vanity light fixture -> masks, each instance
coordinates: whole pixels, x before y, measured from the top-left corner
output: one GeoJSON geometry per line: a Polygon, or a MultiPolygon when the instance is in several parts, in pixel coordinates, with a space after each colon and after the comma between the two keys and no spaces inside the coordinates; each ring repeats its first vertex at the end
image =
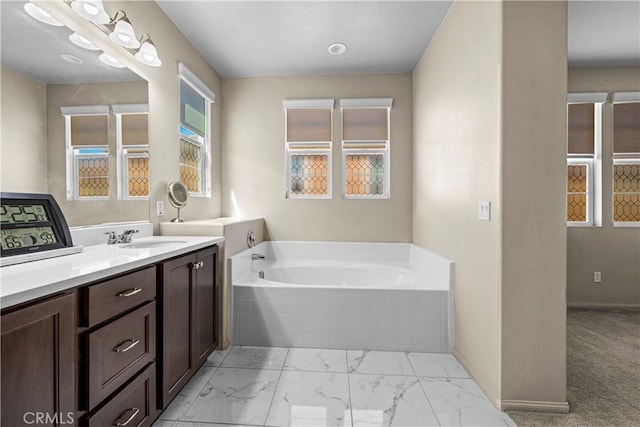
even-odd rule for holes
{"type": "Polygon", "coordinates": [[[135,31],[130,21],[127,17],[125,12],[119,9],[111,23],[115,25],[114,29],[109,36],[112,41],[121,46],[132,49],[136,49],[140,47],[140,42],[136,39],[135,31]]]}
{"type": "Polygon", "coordinates": [[[139,51],[134,55],[137,60],[142,63],[149,66],[157,67],[162,65],[162,63],[158,56],[156,48],[148,33],[146,33],[141,36],[140,42],[141,44],[139,51]]]}
{"type": "Polygon", "coordinates": [[[83,36],[78,34],[74,32],[69,36],[69,40],[76,45],[85,49],[92,50],[97,51],[95,50],[100,50],[100,49],[83,36]]]}
{"type": "Polygon", "coordinates": [[[115,68],[125,68],[125,66],[112,56],[105,52],[103,52],[99,57],[100,61],[101,61],[107,65],[108,65],[115,68]]]}
{"type": "Polygon", "coordinates": [[[56,26],[62,26],[64,25],[54,18],[47,12],[41,8],[34,4],[29,2],[24,5],[24,9],[30,16],[39,21],[49,25],[56,26]]]}
{"type": "MultiPolygon", "coordinates": [[[[102,0],[64,0],[66,4],[70,6],[74,12],[93,23],[115,43],[127,49],[139,62],[152,67],[158,67],[162,65],[155,45],[148,34],[143,34],[139,41],[132,25],[124,10],[118,10],[112,20],[105,10],[102,0]]],[[[92,50],[101,50],[84,37],[74,33],[69,37],[72,42],[81,47],[92,50]]],[[[110,55],[104,53],[98,58],[107,65],[119,68],[126,67],[110,55]]]]}
{"type": "Polygon", "coordinates": [[[102,0],[73,0],[71,3],[71,7],[73,11],[82,17],[97,24],[107,24],[111,22],[110,16],[106,13],[102,0]]]}
{"type": "Polygon", "coordinates": [[[342,55],[347,52],[347,48],[346,44],[339,42],[331,44],[328,48],[328,51],[330,54],[335,56],[342,55]]]}

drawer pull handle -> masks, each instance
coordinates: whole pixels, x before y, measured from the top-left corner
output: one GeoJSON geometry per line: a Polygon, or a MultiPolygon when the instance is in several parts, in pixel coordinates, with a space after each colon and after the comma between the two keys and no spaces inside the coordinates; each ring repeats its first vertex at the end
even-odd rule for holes
{"type": "Polygon", "coordinates": [[[128,339],[117,346],[112,350],[115,352],[125,352],[131,349],[137,345],[140,341],[136,339],[128,339]],[[129,344],[125,346],[126,343],[131,343],[129,344]]]}
{"type": "Polygon", "coordinates": [[[141,292],[143,290],[140,288],[134,288],[118,293],[117,296],[120,297],[127,297],[132,296],[141,292]]]}
{"type": "Polygon", "coordinates": [[[204,262],[203,261],[199,261],[192,264],[192,268],[196,270],[202,268],[204,266],[204,262]]]}
{"type": "Polygon", "coordinates": [[[113,425],[118,427],[122,427],[127,425],[137,416],[140,411],[140,409],[136,408],[129,408],[119,416],[115,423],[113,425]],[[119,421],[128,411],[132,411],[128,418],[124,421],[119,421]]]}

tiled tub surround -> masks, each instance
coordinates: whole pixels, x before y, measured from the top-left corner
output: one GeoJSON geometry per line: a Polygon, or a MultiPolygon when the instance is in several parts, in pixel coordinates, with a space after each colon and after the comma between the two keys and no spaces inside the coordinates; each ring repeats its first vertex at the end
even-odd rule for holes
{"type": "Polygon", "coordinates": [[[510,418],[493,407],[474,381],[451,354],[440,354],[297,348],[233,347],[223,351],[214,351],[206,364],[160,416],[156,426],[188,427],[230,424],[238,425],[273,426],[306,425],[320,426],[515,426],[510,418]]]}
{"type": "Polygon", "coordinates": [[[231,257],[229,261],[233,291],[233,345],[241,345],[428,352],[452,352],[453,262],[411,244],[395,243],[272,242],[263,242],[257,246],[231,257]],[[265,260],[251,260],[252,254],[265,255],[265,260]],[[264,279],[259,278],[259,271],[264,271],[264,279]]]}

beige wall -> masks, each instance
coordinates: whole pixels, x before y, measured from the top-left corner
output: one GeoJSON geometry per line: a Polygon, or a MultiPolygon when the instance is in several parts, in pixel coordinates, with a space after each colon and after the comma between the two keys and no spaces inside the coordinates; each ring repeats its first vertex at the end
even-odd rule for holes
{"type": "Polygon", "coordinates": [[[0,188],[3,192],[47,193],[47,150],[46,129],[47,125],[46,114],[46,85],[42,82],[20,73],[4,65],[1,68],[1,80],[0,85],[2,89],[1,104],[1,124],[0,150],[1,165],[0,188]]]}
{"type": "Polygon", "coordinates": [[[372,241],[411,242],[411,229],[412,83],[410,74],[384,74],[380,75],[351,75],[302,77],[232,79],[224,81],[224,95],[223,200],[224,216],[265,217],[268,240],[372,241]],[[341,197],[340,114],[338,99],[351,97],[392,97],[391,124],[391,200],[346,200],[341,197]],[[285,199],[284,112],[282,106],[283,99],[334,98],[337,104],[333,114],[333,198],[329,200],[285,199]]]}
{"type": "Polygon", "coordinates": [[[502,332],[501,345],[502,384],[501,397],[503,407],[521,407],[532,401],[553,410],[567,410],[566,397],[566,228],[565,220],[566,178],[567,10],[566,2],[505,2],[503,8],[502,111],[502,154],[501,289],[502,332]]]}
{"type": "Polygon", "coordinates": [[[116,134],[115,117],[111,111],[109,115],[109,134],[110,200],[102,201],[81,201],[67,200],[66,191],[66,149],[65,120],[61,113],[60,107],[67,106],[130,104],[136,103],[144,104],[148,102],[148,86],[145,80],[128,82],[61,84],[47,84],[47,125],[48,173],[49,192],[53,195],[60,206],[69,225],[76,226],[121,221],[147,220],[149,216],[149,203],[145,201],[117,201],[116,160],[116,134]]]}
{"type": "Polygon", "coordinates": [[[213,198],[191,198],[187,207],[180,212],[185,219],[210,218],[220,216],[221,208],[220,185],[221,157],[221,79],[215,71],[174,25],[154,1],[113,1],[105,2],[105,8],[112,16],[119,9],[124,9],[139,34],[149,33],[157,47],[163,65],[155,68],[138,63],[130,53],[110,41],[107,36],[91,23],[80,18],[61,0],[55,2],[36,0],[37,4],[54,14],[59,20],[74,30],[90,37],[97,46],[111,54],[143,78],[149,82],[149,123],[151,190],[150,205],[151,219],[155,224],[155,232],[159,233],[159,222],[170,218],[173,213],[166,196],[166,187],[169,182],[178,179],[179,84],[177,62],[183,62],[218,96],[211,113],[212,143],[211,147],[213,172],[212,186],[213,198]],[[165,204],[165,217],[155,217],[156,200],[163,200],[165,204]]]}
{"type": "Polygon", "coordinates": [[[500,396],[500,341],[499,252],[501,211],[499,203],[500,139],[499,119],[500,109],[501,9],[499,2],[455,2],[414,70],[414,171],[413,240],[415,244],[455,260],[455,352],[462,358],[476,380],[494,401],[500,396]],[[492,220],[488,222],[477,220],[477,201],[492,201],[492,220]]]}
{"type": "MultiPolygon", "coordinates": [[[[598,306],[640,306],[640,228],[612,227],[612,165],[611,160],[613,152],[613,106],[609,101],[603,104],[602,119],[603,130],[602,139],[602,212],[603,222],[602,227],[568,227],[567,243],[568,247],[567,272],[567,299],[569,305],[598,306]],[[602,271],[602,284],[593,283],[593,271],[602,271]]],[[[569,70],[569,92],[597,92],[640,91],[640,67],[624,67],[622,68],[585,68],[569,70]]]]}
{"type": "Polygon", "coordinates": [[[414,71],[414,178],[413,237],[414,243],[453,259],[455,263],[455,352],[495,404],[502,407],[535,406],[553,410],[566,410],[565,326],[565,290],[564,159],[566,83],[566,2],[454,2],[448,14],[414,71]],[[478,201],[492,201],[491,222],[477,220],[478,201]]]}

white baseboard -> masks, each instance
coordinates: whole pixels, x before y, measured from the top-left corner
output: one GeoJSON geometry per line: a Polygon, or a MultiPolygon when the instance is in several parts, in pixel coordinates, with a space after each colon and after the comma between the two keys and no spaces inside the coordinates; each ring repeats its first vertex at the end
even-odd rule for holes
{"type": "Polygon", "coordinates": [[[453,354],[476,382],[489,400],[495,407],[503,411],[509,409],[517,410],[534,411],[560,413],[568,413],[570,408],[568,402],[555,402],[535,401],[513,400],[501,400],[492,394],[470,366],[463,356],[462,356],[455,347],[453,350],[453,354]]]}
{"type": "Polygon", "coordinates": [[[570,409],[568,402],[554,402],[536,401],[514,400],[502,400],[500,406],[500,410],[512,410],[535,411],[543,412],[564,413],[569,413],[570,409]]]}
{"type": "Polygon", "coordinates": [[[456,348],[454,348],[452,353],[458,360],[463,366],[471,376],[489,400],[496,408],[500,409],[500,400],[490,392],[484,383],[479,378],[475,371],[471,368],[469,364],[464,357],[460,354],[456,348]]]}
{"type": "Polygon", "coordinates": [[[580,308],[602,310],[606,310],[621,309],[639,311],[640,309],[640,304],[630,304],[608,303],[568,303],[567,306],[569,308],[580,308]]]}

